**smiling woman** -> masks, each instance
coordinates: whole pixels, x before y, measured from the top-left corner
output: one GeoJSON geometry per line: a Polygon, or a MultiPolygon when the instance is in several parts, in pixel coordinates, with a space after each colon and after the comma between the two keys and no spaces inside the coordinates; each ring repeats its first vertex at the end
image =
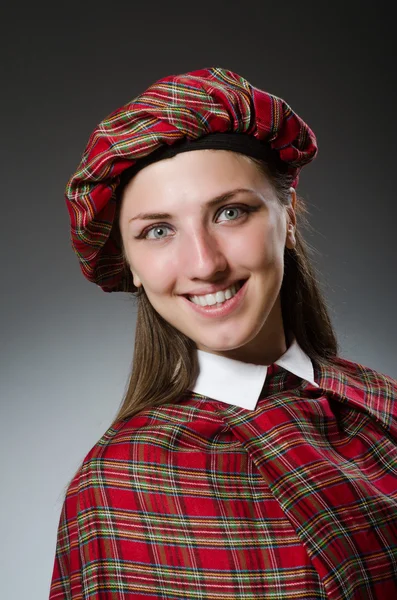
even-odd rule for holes
{"type": "MultiPolygon", "coordinates": [[[[294,337],[309,356],[326,361],[337,354],[337,342],[308,258],[304,241],[297,227],[297,216],[303,220],[305,212],[303,200],[298,199],[290,177],[282,166],[278,172],[276,157],[266,153],[266,161],[242,154],[240,133],[238,151],[202,148],[202,143],[182,142],[174,146],[172,152],[167,148],[148,164],[136,166],[125,173],[118,191],[118,208],[113,227],[113,235],[119,239],[126,266],[131,273],[139,301],[133,369],[128,390],[117,418],[131,416],[144,407],[178,400],[182,392],[193,387],[198,368],[196,348],[249,363],[269,365],[286,352],[289,333],[294,332],[294,337]],[[239,294],[219,307],[215,295],[235,284],[239,285],[239,294]],[[143,381],[139,374],[149,366],[158,376],[143,381]],[[213,308],[201,308],[204,303],[213,308]],[[170,371],[175,377],[170,382],[170,371]]],[[[206,135],[206,144],[220,143],[220,135],[206,135]]],[[[230,147],[233,138],[225,136],[222,141],[230,147]]]]}
{"type": "MultiPolygon", "coordinates": [[[[283,257],[285,247],[294,247],[294,210],[292,204],[284,211],[270,182],[256,167],[230,151],[218,150],[197,150],[179,154],[173,158],[161,160],[141,170],[124,189],[120,217],[120,226],[125,253],[132,272],[135,288],[143,287],[150,304],[163,319],[194,342],[198,348],[253,363],[270,364],[286,351],[279,296],[283,275],[283,257]],[[154,212],[159,205],[175,216],[166,223],[152,224],[149,228],[139,219],[131,222],[132,216],[146,207],[154,212]],[[219,307],[213,295],[240,282],[245,281],[238,294],[219,307]],[[205,296],[215,308],[207,308],[189,301],[189,297],[205,296]],[[216,206],[210,201],[217,197],[216,206]]],[[[291,187],[291,197],[295,194],[291,187]]]]}
{"type": "Polygon", "coordinates": [[[338,356],[337,341],[299,229],[307,210],[296,192],[300,169],[314,158],[317,150],[315,135],[284,101],[256,88],[236,74],[216,67],[164,78],[102,122],[92,134],[82,160],[66,191],[74,246],[84,275],[107,291],[132,292],[138,301],[134,362],[128,388],[114,423],[89,453],[68,488],[60,520],[50,599],[109,599],[119,598],[334,599],[390,598],[397,592],[396,382],[389,377],[338,356]]]}

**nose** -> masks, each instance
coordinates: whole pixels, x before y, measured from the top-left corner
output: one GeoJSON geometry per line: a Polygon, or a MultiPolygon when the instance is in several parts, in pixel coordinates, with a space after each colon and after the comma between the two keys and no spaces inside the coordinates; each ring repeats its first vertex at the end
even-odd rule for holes
{"type": "Polygon", "coordinates": [[[219,241],[211,233],[204,229],[195,232],[190,236],[186,245],[181,251],[187,255],[184,256],[186,268],[185,272],[190,279],[212,280],[218,273],[224,272],[228,266],[227,258],[224,251],[220,246],[219,241]]]}

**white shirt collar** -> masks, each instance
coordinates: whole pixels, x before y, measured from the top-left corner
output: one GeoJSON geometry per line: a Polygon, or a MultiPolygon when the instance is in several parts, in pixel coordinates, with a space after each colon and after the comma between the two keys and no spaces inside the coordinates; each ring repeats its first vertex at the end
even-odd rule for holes
{"type": "MultiPolygon", "coordinates": [[[[232,405],[251,410],[255,409],[267,375],[267,366],[246,363],[210,353],[197,349],[199,368],[199,374],[192,391],[198,394],[232,405]]],[[[275,363],[310,383],[315,387],[320,387],[314,380],[314,371],[312,362],[308,355],[304,352],[294,338],[287,350],[275,363]]]]}

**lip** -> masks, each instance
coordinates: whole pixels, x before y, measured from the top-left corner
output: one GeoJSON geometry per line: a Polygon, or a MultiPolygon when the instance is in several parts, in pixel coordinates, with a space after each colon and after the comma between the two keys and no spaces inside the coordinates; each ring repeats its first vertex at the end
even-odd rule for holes
{"type": "Polygon", "coordinates": [[[182,296],[183,301],[188,302],[189,307],[197,313],[205,317],[210,318],[216,318],[228,316],[230,314],[240,306],[245,296],[246,291],[247,287],[246,284],[248,280],[245,280],[243,285],[238,291],[231,299],[227,300],[220,306],[216,308],[216,305],[202,307],[204,306],[197,305],[190,301],[186,297],[182,296]]]}
{"type": "MultiPolygon", "coordinates": [[[[219,286],[211,286],[204,288],[200,288],[194,291],[194,292],[182,294],[183,297],[199,296],[203,295],[214,294],[221,291],[224,291],[244,280],[236,280],[233,282],[228,283],[230,284],[219,286]]],[[[244,282],[245,283],[246,279],[244,282]]]]}

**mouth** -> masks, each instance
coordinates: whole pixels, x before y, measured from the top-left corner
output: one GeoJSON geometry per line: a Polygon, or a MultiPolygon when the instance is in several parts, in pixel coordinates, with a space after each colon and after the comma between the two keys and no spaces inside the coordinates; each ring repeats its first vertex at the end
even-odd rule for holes
{"type": "Polygon", "coordinates": [[[207,307],[205,306],[212,307],[219,306],[234,297],[241,288],[245,283],[248,279],[243,279],[235,282],[222,290],[206,294],[193,295],[185,294],[184,296],[188,301],[200,306],[207,307]]]}
{"type": "Polygon", "coordinates": [[[232,297],[225,297],[225,293],[217,297],[223,301],[217,302],[214,294],[210,294],[206,296],[206,300],[198,301],[199,297],[195,296],[195,302],[190,296],[182,296],[184,301],[188,302],[188,306],[197,313],[206,317],[226,317],[237,309],[244,299],[247,287],[246,283],[248,279],[236,281],[234,285],[228,288],[228,290],[235,288],[232,297]],[[210,304],[205,304],[207,298],[210,302],[210,304]],[[212,296],[212,298],[208,298],[208,296],[212,296]]]}

